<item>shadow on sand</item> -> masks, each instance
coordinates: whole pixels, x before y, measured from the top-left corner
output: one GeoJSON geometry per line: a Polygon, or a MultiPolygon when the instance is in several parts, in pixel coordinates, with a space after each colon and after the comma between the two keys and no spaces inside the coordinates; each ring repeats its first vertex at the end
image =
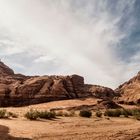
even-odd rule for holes
{"type": "Polygon", "coordinates": [[[33,140],[29,138],[18,137],[14,137],[9,134],[9,128],[6,126],[0,125],[0,140],[33,140]]]}

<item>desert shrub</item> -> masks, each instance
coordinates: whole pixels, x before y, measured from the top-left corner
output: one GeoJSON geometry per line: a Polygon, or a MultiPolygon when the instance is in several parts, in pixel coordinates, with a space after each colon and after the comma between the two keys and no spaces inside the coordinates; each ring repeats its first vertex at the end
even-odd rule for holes
{"type": "Polygon", "coordinates": [[[97,116],[95,117],[102,117],[102,112],[101,111],[97,111],[95,115],[97,116]]]}
{"type": "Polygon", "coordinates": [[[36,110],[31,109],[31,110],[26,113],[25,116],[27,119],[32,120],[36,120],[39,116],[39,112],[36,110]]]}
{"type": "Polygon", "coordinates": [[[105,111],[104,116],[115,117],[120,117],[118,116],[122,115],[121,110],[119,109],[109,109],[105,111]]]}
{"type": "Polygon", "coordinates": [[[26,113],[25,116],[26,118],[31,120],[35,120],[39,118],[44,119],[48,119],[55,118],[56,115],[55,112],[51,111],[50,112],[48,111],[39,111],[31,109],[31,110],[26,113]]]}
{"type": "Polygon", "coordinates": [[[81,110],[79,114],[79,116],[84,117],[88,117],[89,119],[92,115],[92,112],[88,110],[81,110]]]}
{"type": "Polygon", "coordinates": [[[0,111],[0,118],[8,118],[7,113],[8,112],[4,109],[3,109],[1,110],[0,111]]]}
{"type": "Polygon", "coordinates": [[[128,111],[124,109],[120,109],[121,113],[121,115],[125,116],[123,117],[128,117],[129,116],[129,112],[126,112],[128,111]]]}
{"type": "Polygon", "coordinates": [[[140,109],[128,109],[126,110],[129,116],[133,116],[135,119],[140,120],[140,109]]]}
{"type": "Polygon", "coordinates": [[[120,115],[124,115],[125,117],[132,116],[140,116],[140,109],[109,109],[105,111],[104,115],[106,116],[115,117],[119,117],[120,115]]]}
{"type": "Polygon", "coordinates": [[[40,111],[42,112],[38,112],[38,117],[44,119],[48,119],[55,118],[56,115],[55,112],[50,111],[52,112],[44,111],[40,111]]]}
{"type": "Polygon", "coordinates": [[[0,110],[0,118],[10,118],[8,117],[17,118],[18,116],[18,115],[14,113],[10,112],[8,112],[4,109],[0,110]]]}
{"type": "Polygon", "coordinates": [[[132,115],[134,116],[137,115],[135,116],[140,116],[140,109],[132,109],[132,115]]]}
{"type": "Polygon", "coordinates": [[[131,116],[140,115],[140,109],[125,109],[126,113],[127,111],[128,116],[131,116]]]}
{"type": "Polygon", "coordinates": [[[50,118],[56,118],[56,113],[54,111],[50,111],[49,114],[50,118]]]}
{"type": "Polygon", "coordinates": [[[7,112],[8,116],[14,118],[18,118],[18,115],[12,112],[7,112]]]}

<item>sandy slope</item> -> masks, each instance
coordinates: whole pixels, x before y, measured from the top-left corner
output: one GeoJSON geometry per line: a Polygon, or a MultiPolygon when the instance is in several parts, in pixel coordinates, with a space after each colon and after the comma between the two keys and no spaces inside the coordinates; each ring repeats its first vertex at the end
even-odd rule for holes
{"type": "Polygon", "coordinates": [[[80,140],[132,140],[140,140],[140,121],[134,120],[136,119],[126,118],[112,118],[108,119],[106,118],[102,118],[100,119],[95,117],[95,116],[89,119],[90,118],[72,117],[61,117],[54,120],[48,120],[32,121],[26,120],[23,116],[24,113],[31,108],[42,110],[47,109],[59,107],[77,106],[85,104],[88,105],[92,105],[96,103],[96,99],[89,99],[91,98],[84,100],[77,100],[61,101],[53,102],[25,107],[15,108],[5,108],[9,111],[15,112],[15,113],[19,114],[19,118],[13,119],[0,119],[0,140],[21,140],[25,139],[30,140],[80,140]]]}
{"type": "Polygon", "coordinates": [[[16,113],[20,116],[21,116],[31,109],[44,110],[48,110],[54,108],[59,108],[63,109],[64,107],[64,109],[68,107],[74,107],[82,105],[96,105],[98,100],[100,99],[88,98],[86,99],[76,99],[70,100],[56,101],[45,103],[33,105],[28,106],[24,107],[10,107],[5,109],[8,111],[14,112],[16,113]]]}

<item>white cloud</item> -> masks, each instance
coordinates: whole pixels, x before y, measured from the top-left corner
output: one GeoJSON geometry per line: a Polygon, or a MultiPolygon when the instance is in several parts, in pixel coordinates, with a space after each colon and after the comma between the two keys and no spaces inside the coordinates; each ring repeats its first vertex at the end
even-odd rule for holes
{"type": "Polygon", "coordinates": [[[128,77],[128,75],[122,75],[129,65],[127,66],[117,58],[116,52],[114,52],[113,46],[120,42],[126,35],[126,33],[121,31],[117,25],[120,21],[123,15],[122,11],[127,7],[129,13],[133,8],[133,0],[121,0],[117,3],[117,7],[118,13],[114,13],[115,17],[108,9],[110,5],[109,5],[108,1],[88,0],[82,5],[84,1],[60,0],[61,1],[53,0],[0,0],[0,28],[4,28],[7,30],[12,41],[8,42],[9,37],[5,43],[0,37],[0,44],[4,43],[4,48],[1,44],[0,48],[2,50],[0,54],[1,56],[5,55],[4,60],[9,64],[15,68],[17,72],[23,72],[26,74],[71,74],[76,73],[82,75],[86,78],[86,82],[96,84],[100,84],[106,86],[114,87],[128,77]],[[9,56],[13,56],[19,53],[24,55],[22,57],[23,61],[17,62],[18,57],[13,57],[13,59],[9,59],[9,56]],[[24,57],[25,51],[29,55],[31,59],[24,57]],[[29,67],[25,68],[26,64],[25,63],[29,62],[29,67]]]}

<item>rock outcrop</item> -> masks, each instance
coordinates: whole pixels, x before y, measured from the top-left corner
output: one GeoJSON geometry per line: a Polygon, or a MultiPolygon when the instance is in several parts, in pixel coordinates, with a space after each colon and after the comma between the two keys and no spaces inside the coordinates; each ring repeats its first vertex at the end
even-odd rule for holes
{"type": "Polygon", "coordinates": [[[0,60],[0,75],[13,75],[14,73],[15,72],[6,65],[2,62],[0,60]]]}
{"type": "Polygon", "coordinates": [[[66,76],[27,76],[20,74],[14,74],[14,71],[4,64],[5,63],[0,62],[0,106],[20,106],[39,103],[53,101],[58,100],[80,98],[87,97],[91,97],[104,99],[108,99],[108,98],[112,99],[115,95],[114,91],[112,89],[104,87],[84,84],[84,78],[80,76],[76,75],[66,76]]]}
{"type": "Polygon", "coordinates": [[[123,104],[127,104],[131,105],[136,104],[140,104],[140,71],[136,76],[131,79],[118,87],[115,91],[116,93],[120,95],[119,99],[118,97],[118,102],[123,104]]]}
{"type": "Polygon", "coordinates": [[[97,85],[91,85],[85,84],[84,87],[84,92],[85,92],[87,96],[91,96],[91,95],[96,98],[105,99],[112,99],[115,97],[113,96],[117,96],[116,95],[112,89],[105,87],[97,85]]]}

